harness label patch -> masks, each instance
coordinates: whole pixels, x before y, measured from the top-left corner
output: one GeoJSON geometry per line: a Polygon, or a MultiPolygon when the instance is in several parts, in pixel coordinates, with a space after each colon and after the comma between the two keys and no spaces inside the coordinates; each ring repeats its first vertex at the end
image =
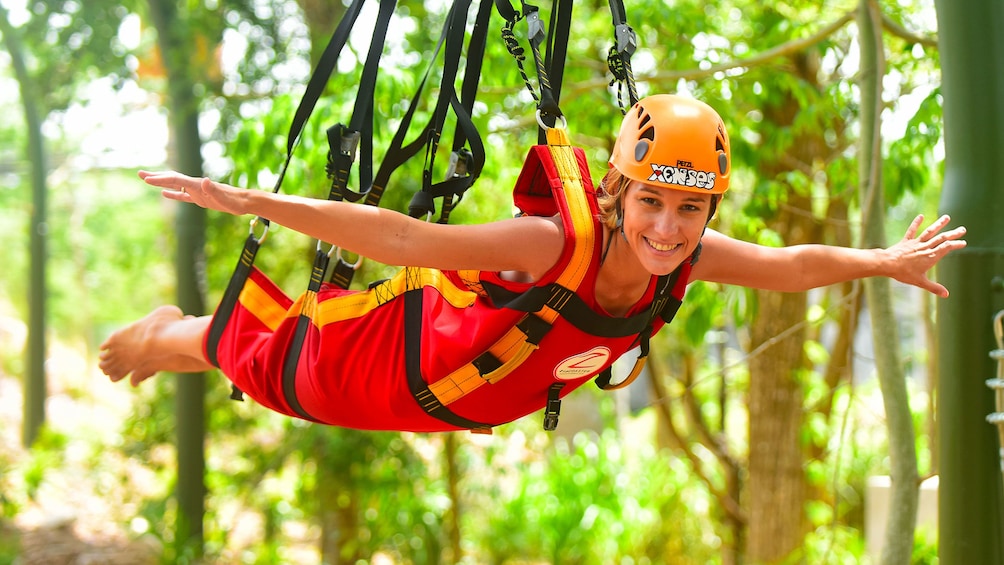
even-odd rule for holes
{"type": "Polygon", "coordinates": [[[553,375],[556,379],[563,380],[572,380],[584,377],[601,370],[611,357],[611,351],[606,347],[602,346],[598,346],[588,351],[571,356],[563,360],[555,367],[553,375]]]}

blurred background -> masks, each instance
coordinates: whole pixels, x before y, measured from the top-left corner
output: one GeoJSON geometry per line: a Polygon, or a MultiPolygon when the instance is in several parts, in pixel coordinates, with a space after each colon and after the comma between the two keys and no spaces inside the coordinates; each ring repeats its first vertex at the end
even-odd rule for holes
{"type": "MultiPolygon", "coordinates": [[[[939,473],[934,407],[937,378],[933,296],[883,280],[894,314],[869,310],[862,282],[786,295],[695,282],[678,317],[654,339],[647,373],[624,392],[611,395],[586,386],[566,400],[557,432],[543,432],[539,415],[497,428],[493,435],[378,433],[326,428],[278,416],[250,402],[234,403],[220,374],[161,376],[137,388],[111,383],[97,370],[98,346],[109,333],[164,303],[181,303],[190,314],[213,312],[248,235],[248,221],[166,201],[136,178],[136,170],[172,168],[256,189],[271,190],[285,162],[290,124],[314,67],[348,6],[340,0],[154,0],[113,3],[76,0],[0,0],[0,234],[0,563],[878,563],[884,540],[899,540],[895,563],[937,563],[937,527],[922,503],[918,526],[869,515],[869,495],[886,501],[893,452],[916,483],[939,473]],[[883,387],[876,351],[896,355],[883,387]]],[[[936,218],[944,173],[941,72],[933,1],[725,2],[627,2],[626,21],[638,35],[631,66],[639,95],[666,92],[690,94],[715,106],[729,127],[736,178],[711,227],[736,237],[769,245],[815,242],[864,247],[898,240],[917,213],[936,218]]],[[[511,189],[527,151],[537,140],[536,103],[501,35],[505,19],[493,12],[472,116],[487,150],[484,171],[449,217],[455,223],[488,221],[512,215],[511,189]]],[[[551,59],[567,48],[559,101],[573,142],[585,150],[597,181],[603,172],[629,94],[607,64],[617,33],[606,2],[575,2],[570,35],[547,51],[551,59]]],[[[374,158],[377,168],[426,73],[409,139],[416,137],[435,111],[444,55],[435,49],[450,6],[409,1],[394,8],[373,100],[374,158]]],[[[283,191],[327,197],[325,128],[350,121],[379,3],[366,3],[286,170],[283,191]]],[[[316,242],[274,225],[257,263],[295,297],[306,287],[316,242]]],[[[381,205],[403,211],[423,183],[422,156],[396,171],[381,205]]],[[[456,118],[448,117],[432,175],[445,175],[456,118]]],[[[532,89],[537,83],[525,20],[515,25],[532,89]]],[[[352,283],[358,288],[395,270],[366,261],[352,283]]],[[[469,12],[468,39],[479,3],[456,3],[469,12]]],[[[540,19],[552,23],[557,10],[544,4],[540,19]]]]}

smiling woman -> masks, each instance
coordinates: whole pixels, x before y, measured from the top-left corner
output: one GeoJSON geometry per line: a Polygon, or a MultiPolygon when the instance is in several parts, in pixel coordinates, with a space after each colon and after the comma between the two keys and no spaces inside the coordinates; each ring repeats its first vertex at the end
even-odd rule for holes
{"type": "Polygon", "coordinates": [[[942,232],[949,220],[944,216],[918,234],[923,217],[915,218],[902,241],[886,249],[865,250],[816,245],[770,248],[739,241],[705,228],[731,179],[730,147],[721,117],[705,103],[679,96],[658,94],[638,101],[626,114],[603,182],[593,191],[583,153],[569,147],[563,128],[548,129],[548,145],[533,147],[517,186],[541,182],[554,200],[554,215],[529,215],[481,225],[448,225],[425,222],[385,209],[244,189],[172,172],[139,174],[167,198],[237,215],[253,214],[387,264],[406,265],[397,277],[354,292],[328,285],[292,301],[261,273],[253,269],[234,313],[211,332],[211,317],[187,318],[176,307],[163,307],[113,335],[102,345],[101,368],[114,382],[129,376],[134,386],[159,371],[200,371],[217,365],[234,384],[263,405],[287,415],[344,427],[422,431],[487,430],[545,407],[545,428],[554,429],[561,397],[595,377],[606,388],[610,363],[638,344],[645,356],[649,337],[674,317],[690,280],[702,280],[793,292],[867,276],[888,276],[947,297],[947,289],[928,279],[925,273],[946,254],[963,246],[964,227],[942,232]],[[293,364],[288,364],[290,344],[304,338],[293,364]],[[309,315],[304,337],[296,321],[309,315]]]}

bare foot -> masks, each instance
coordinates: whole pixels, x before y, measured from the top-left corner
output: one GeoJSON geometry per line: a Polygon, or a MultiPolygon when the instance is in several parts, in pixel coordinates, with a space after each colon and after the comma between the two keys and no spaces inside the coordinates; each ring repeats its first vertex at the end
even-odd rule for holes
{"type": "Polygon", "coordinates": [[[143,318],[126,327],[115,332],[101,345],[99,367],[113,382],[117,382],[133,372],[137,372],[132,380],[135,385],[159,370],[160,361],[183,353],[170,350],[170,344],[166,343],[164,338],[172,326],[176,326],[187,319],[177,306],[160,306],[143,318]]]}
{"type": "Polygon", "coordinates": [[[142,363],[131,372],[130,383],[135,387],[158,372],[193,373],[209,371],[216,367],[203,360],[182,354],[174,354],[156,357],[142,363]]]}

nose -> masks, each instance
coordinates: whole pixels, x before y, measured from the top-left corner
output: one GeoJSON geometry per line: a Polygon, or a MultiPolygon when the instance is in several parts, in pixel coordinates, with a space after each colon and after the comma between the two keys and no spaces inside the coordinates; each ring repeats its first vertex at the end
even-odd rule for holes
{"type": "Polygon", "coordinates": [[[666,238],[677,234],[680,226],[679,220],[673,210],[666,209],[659,212],[654,219],[653,228],[656,234],[661,238],[666,238]]]}

